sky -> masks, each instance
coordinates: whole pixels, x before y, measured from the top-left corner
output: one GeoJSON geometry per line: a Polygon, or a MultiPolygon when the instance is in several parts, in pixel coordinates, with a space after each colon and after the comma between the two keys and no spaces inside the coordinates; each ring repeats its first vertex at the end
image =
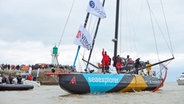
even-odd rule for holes
{"type": "MultiPolygon", "coordinates": [[[[52,49],[55,45],[58,46],[59,42],[61,42],[59,46],[59,63],[63,65],[72,65],[76,54],[77,46],[73,42],[80,25],[83,25],[85,19],[88,0],[0,0],[0,64],[27,64],[25,65],[40,63],[51,63],[52,56],[51,58],[52,49]],[[69,10],[71,10],[71,14],[69,15],[69,10]],[[73,8],[71,9],[72,5],[73,3],[73,8]]],[[[181,72],[184,72],[183,66],[184,54],[184,49],[182,45],[184,40],[184,31],[183,27],[184,23],[184,0],[162,0],[164,8],[164,12],[166,19],[173,51],[169,50],[165,42],[166,36],[163,37],[160,33],[167,34],[166,27],[163,16],[163,12],[161,9],[160,0],[149,1],[149,5],[151,9],[153,25],[150,23],[150,12],[146,0],[122,0],[121,25],[120,33],[125,35],[120,37],[118,54],[124,57],[128,54],[134,59],[140,57],[144,61],[151,60],[151,63],[158,61],[158,56],[160,60],[171,58],[173,53],[176,58],[168,64],[169,71],[167,81],[175,81],[179,77],[181,72]],[[155,32],[155,36],[157,44],[156,46],[153,34],[153,26],[154,30],[160,32],[155,32]],[[159,26],[156,26],[158,22],[159,26]],[[165,28],[162,30],[159,28],[165,28]]],[[[113,44],[111,40],[114,38],[114,25],[115,17],[114,19],[115,11],[114,13],[115,4],[114,0],[106,0],[105,7],[104,7],[107,17],[107,18],[101,20],[100,25],[95,43],[95,46],[91,60],[92,63],[100,62],[102,57],[101,52],[103,48],[107,51],[110,56],[113,56],[113,44]]],[[[96,16],[91,16],[88,22],[89,26],[87,28],[91,34],[94,34],[95,25],[93,22],[97,21],[96,16]]],[[[77,59],[80,60],[83,56],[87,60],[89,52],[82,48],[77,59]]],[[[77,65],[83,63],[83,61],[77,61],[77,65]]]]}

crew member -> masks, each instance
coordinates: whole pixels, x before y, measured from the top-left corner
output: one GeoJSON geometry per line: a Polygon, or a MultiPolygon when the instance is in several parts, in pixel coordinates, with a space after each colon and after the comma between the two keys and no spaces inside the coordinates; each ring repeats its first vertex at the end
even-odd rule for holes
{"type": "Polygon", "coordinates": [[[102,53],[102,57],[103,55],[102,62],[102,73],[109,72],[110,58],[107,54],[106,50],[105,52],[103,48],[102,53]]]}
{"type": "Polygon", "coordinates": [[[118,74],[121,73],[122,65],[122,60],[120,56],[118,55],[116,58],[116,70],[118,74]]]}
{"type": "Polygon", "coordinates": [[[146,68],[148,77],[150,75],[151,67],[151,63],[150,65],[149,59],[146,63],[146,68]]]}

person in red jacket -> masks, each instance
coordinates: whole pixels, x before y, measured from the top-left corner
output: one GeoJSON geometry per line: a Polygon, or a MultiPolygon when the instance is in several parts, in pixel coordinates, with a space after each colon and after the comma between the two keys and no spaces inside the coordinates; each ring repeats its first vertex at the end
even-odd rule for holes
{"type": "Polygon", "coordinates": [[[33,77],[30,73],[27,77],[27,81],[28,80],[32,81],[33,79],[33,77]]]}
{"type": "Polygon", "coordinates": [[[123,63],[121,57],[118,55],[116,58],[116,70],[118,74],[120,74],[122,70],[120,69],[122,69],[122,65],[123,63]]]}
{"type": "Polygon", "coordinates": [[[107,54],[106,50],[105,52],[103,48],[102,53],[102,57],[103,55],[102,62],[102,72],[104,73],[106,72],[104,71],[109,72],[110,58],[107,54]]]}

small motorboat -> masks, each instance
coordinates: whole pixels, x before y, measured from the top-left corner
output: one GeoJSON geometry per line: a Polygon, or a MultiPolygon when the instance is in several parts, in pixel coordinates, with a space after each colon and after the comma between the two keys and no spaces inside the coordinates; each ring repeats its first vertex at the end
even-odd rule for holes
{"type": "Polygon", "coordinates": [[[34,88],[34,86],[32,85],[18,84],[10,84],[2,83],[4,84],[0,84],[0,91],[4,91],[5,90],[9,91],[16,90],[29,90],[34,88]]]}
{"type": "Polygon", "coordinates": [[[35,87],[40,87],[40,82],[38,81],[29,80],[25,80],[24,79],[23,84],[28,85],[33,85],[35,87]]]}
{"type": "Polygon", "coordinates": [[[177,80],[178,85],[184,85],[184,71],[177,80]]]}

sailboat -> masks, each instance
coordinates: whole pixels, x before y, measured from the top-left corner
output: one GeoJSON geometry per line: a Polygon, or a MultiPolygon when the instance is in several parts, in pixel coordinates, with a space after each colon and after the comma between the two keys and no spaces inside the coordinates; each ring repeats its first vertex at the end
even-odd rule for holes
{"type": "MultiPolygon", "coordinates": [[[[70,93],[78,94],[95,93],[99,93],[118,92],[124,92],[143,91],[151,91],[155,92],[156,91],[163,86],[164,83],[166,79],[167,75],[168,68],[164,65],[162,64],[164,63],[174,59],[174,55],[173,57],[165,60],[154,63],[149,66],[162,65],[162,70],[165,70],[165,73],[163,77],[158,77],[151,75],[144,76],[139,74],[136,74],[132,72],[124,73],[99,73],[95,73],[90,70],[87,70],[89,63],[90,65],[89,59],[88,59],[85,72],[71,72],[63,73],[59,71],[54,73],[49,72],[44,74],[47,76],[56,75],[60,78],[59,79],[58,82],[61,88],[66,91],[70,93]]],[[[115,32],[115,36],[113,40],[114,44],[114,57],[117,57],[118,34],[119,11],[120,0],[116,0],[116,17],[115,32]]],[[[94,2],[99,0],[89,0],[89,1],[90,6],[91,5],[96,3],[94,2]]],[[[144,69],[147,67],[145,66],[146,67],[142,67],[138,70],[144,69]]],[[[105,0],[103,0],[102,7],[104,4],[105,0]]],[[[92,50],[93,44],[90,49],[88,50],[92,50]]],[[[89,14],[88,12],[87,16],[87,18],[89,14]]],[[[97,36],[95,35],[94,39],[97,36]]],[[[93,43],[94,45],[94,40],[93,43]]]]}

